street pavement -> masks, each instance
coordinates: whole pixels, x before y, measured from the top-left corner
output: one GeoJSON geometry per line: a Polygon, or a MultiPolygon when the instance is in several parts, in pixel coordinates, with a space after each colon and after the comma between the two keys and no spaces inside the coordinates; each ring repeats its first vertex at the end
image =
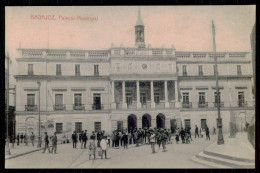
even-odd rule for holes
{"type": "Polygon", "coordinates": [[[167,152],[162,152],[162,145],[160,150],[158,149],[158,145],[156,145],[156,153],[152,154],[150,145],[144,145],[137,147],[134,145],[130,145],[127,150],[122,147],[118,149],[110,148],[108,149],[107,154],[109,159],[100,159],[100,157],[96,155],[96,159],[89,160],[88,149],[80,149],[79,144],[77,149],[72,149],[72,143],[60,145],[58,145],[57,154],[49,154],[47,150],[43,155],[42,151],[38,151],[14,158],[5,161],[6,168],[207,168],[207,167],[198,163],[193,162],[190,158],[195,155],[202,151],[211,144],[217,141],[217,135],[211,135],[211,140],[209,141],[204,138],[194,139],[194,135],[190,144],[176,144],[175,140],[172,141],[172,144],[167,144],[167,152]]]}

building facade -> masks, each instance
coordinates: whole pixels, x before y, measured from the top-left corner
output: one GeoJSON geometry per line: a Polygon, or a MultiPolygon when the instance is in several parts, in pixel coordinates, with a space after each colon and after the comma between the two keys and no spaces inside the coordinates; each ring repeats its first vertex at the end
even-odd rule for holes
{"type": "MultiPolygon", "coordinates": [[[[203,127],[207,124],[210,129],[217,127],[216,82],[215,75],[217,71],[214,65],[214,52],[190,52],[176,51],[174,47],[168,48],[153,48],[145,45],[145,27],[139,11],[135,29],[135,47],[112,46],[106,50],[82,50],[26,49],[18,48],[19,56],[17,60],[19,68],[18,73],[15,77],[17,82],[16,119],[17,123],[16,128],[17,132],[38,134],[39,124],[39,99],[40,105],[41,134],[46,131],[50,133],[66,131],[70,133],[81,130],[96,131],[104,130],[110,132],[119,128],[125,128],[160,127],[171,129],[189,126],[193,129],[195,125],[203,127]]],[[[234,120],[237,124],[237,128],[241,128],[247,120],[254,115],[251,86],[252,73],[250,52],[217,52],[221,111],[224,132],[229,132],[229,122],[234,120]]]]}

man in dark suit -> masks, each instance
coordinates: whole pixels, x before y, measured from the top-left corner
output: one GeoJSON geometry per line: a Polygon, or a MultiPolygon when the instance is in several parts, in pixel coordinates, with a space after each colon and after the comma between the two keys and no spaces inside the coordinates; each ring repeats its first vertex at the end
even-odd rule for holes
{"type": "Polygon", "coordinates": [[[51,152],[49,146],[49,138],[47,134],[47,132],[45,132],[44,143],[45,141],[45,146],[43,152],[44,153],[46,152],[44,151],[48,148],[50,154],[51,152]]]}
{"type": "Polygon", "coordinates": [[[19,146],[20,137],[20,133],[18,133],[17,138],[17,146],[19,146]]]}
{"type": "Polygon", "coordinates": [[[199,139],[199,133],[197,125],[195,125],[195,139],[197,135],[199,139]]]}
{"type": "Polygon", "coordinates": [[[209,139],[210,141],[209,130],[209,129],[207,125],[205,127],[206,136],[206,140],[209,139]]]}
{"type": "Polygon", "coordinates": [[[77,135],[75,130],[73,134],[72,134],[73,148],[76,148],[77,142],[77,135]]]}
{"type": "Polygon", "coordinates": [[[85,130],[85,132],[83,134],[82,138],[84,146],[85,150],[86,148],[86,144],[88,139],[87,134],[87,130],[85,130]]]}

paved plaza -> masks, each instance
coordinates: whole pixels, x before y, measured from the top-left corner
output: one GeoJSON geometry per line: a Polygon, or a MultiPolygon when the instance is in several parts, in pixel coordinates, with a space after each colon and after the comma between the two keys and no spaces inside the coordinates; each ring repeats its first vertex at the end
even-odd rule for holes
{"type": "Polygon", "coordinates": [[[22,156],[7,160],[5,164],[7,168],[207,168],[207,167],[198,163],[193,162],[190,158],[195,155],[202,151],[212,143],[216,142],[217,138],[217,135],[212,135],[210,141],[208,141],[204,138],[194,139],[194,136],[190,144],[177,144],[174,140],[172,144],[167,144],[167,152],[162,152],[162,145],[160,150],[158,150],[158,145],[156,145],[156,153],[152,154],[150,145],[144,145],[137,147],[134,145],[130,145],[128,149],[121,147],[119,149],[109,148],[108,151],[108,159],[101,160],[98,156],[96,160],[89,160],[88,149],[81,149],[78,145],[76,150],[72,148],[72,143],[66,144],[58,145],[58,149],[57,154],[50,154],[46,151],[44,155],[41,151],[36,151],[22,156]]]}

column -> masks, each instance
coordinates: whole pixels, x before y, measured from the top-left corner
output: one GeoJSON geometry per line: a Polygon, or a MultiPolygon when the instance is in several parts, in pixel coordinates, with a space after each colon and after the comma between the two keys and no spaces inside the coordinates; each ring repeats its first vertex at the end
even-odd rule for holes
{"type": "Polygon", "coordinates": [[[116,109],[115,97],[114,90],[114,81],[111,81],[111,96],[112,94],[111,103],[111,109],[116,109]]]}
{"type": "Polygon", "coordinates": [[[154,85],[152,80],[150,83],[151,100],[151,108],[155,108],[154,95],[154,85]]]}
{"type": "Polygon", "coordinates": [[[152,128],[156,127],[156,118],[157,117],[151,119],[151,126],[152,128]]]}
{"type": "Polygon", "coordinates": [[[136,81],[136,86],[137,92],[136,90],[137,94],[137,108],[141,108],[140,97],[140,88],[139,81],[136,81]]]}
{"type": "Polygon", "coordinates": [[[125,92],[125,81],[122,81],[122,108],[127,108],[126,100],[124,99],[126,99],[125,92]]]}
{"type": "Polygon", "coordinates": [[[179,100],[179,95],[178,91],[177,80],[174,81],[175,85],[175,107],[177,108],[181,107],[181,104],[179,100]]]}
{"type": "Polygon", "coordinates": [[[168,108],[169,107],[168,96],[167,82],[165,79],[164,83],[164,87],[165,101],[165,108],[168,108]]]}

